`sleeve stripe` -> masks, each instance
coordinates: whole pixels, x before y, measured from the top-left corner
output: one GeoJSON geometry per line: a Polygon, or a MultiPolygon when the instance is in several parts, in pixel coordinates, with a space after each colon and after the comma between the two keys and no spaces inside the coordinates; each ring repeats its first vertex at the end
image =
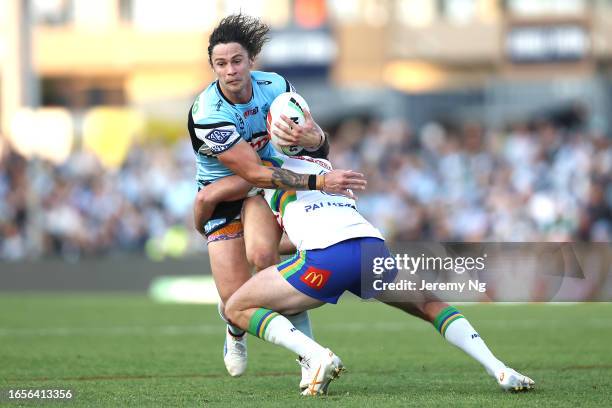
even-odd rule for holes
{"type": "Polygon", "coordinates": [[[282,78],[284,79],[286,84],[286,88],[285,92],[290,92],[291,90],[291,86],[289,82],[286,78],[282,78]]]}
{"type": "Polygon", "coordinates": [[[235,124],[231,122],[217,122],[219,123],[209,124],[193,124],[194,128],[201,129],[213,129],[218,127],[229,126],[235,126],[235,124]]]}

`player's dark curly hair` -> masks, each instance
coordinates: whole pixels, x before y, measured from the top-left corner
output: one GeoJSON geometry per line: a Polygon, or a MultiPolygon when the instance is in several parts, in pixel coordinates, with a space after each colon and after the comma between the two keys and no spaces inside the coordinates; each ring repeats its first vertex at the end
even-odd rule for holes
{"type": "Polygon", "coordinates": [[[208,54],[209,62],[212,66],[212,51],[215,45],[222,43],[228,43],[235,42],[241,44],[247,51],[250,58],[255,58],[260,52],[263,46],[269,39],[268,34],[270,30],[269,26],[263,23],[260,19],[245,15],[240,13],[225,17],[213,31],[209,38],[208,54]]]}

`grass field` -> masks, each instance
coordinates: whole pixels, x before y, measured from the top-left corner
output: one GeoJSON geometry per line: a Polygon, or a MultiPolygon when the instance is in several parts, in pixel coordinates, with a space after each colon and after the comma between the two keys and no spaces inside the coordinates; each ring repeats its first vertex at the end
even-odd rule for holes
{"type": "Polygon", "coordinates": [[[291,353],[255,338],[249,338],[249,370],[242,378],[231,378],[226,374],[221,355],[224,333],[214,306],[158,304],[138,295],[27,295],[1,294],[0,299],[0,402],[3,406],[40,405],[41,401],[26,403],[6,399],[7,389],[71,389],[75,395],[72,401],[63,403],[45,402],[49,406],[267,406],[457,406],[610,406],[612,399],[612,304],[542,305],[467,305],[459,307],[498,356],[508,364],[537,380],[537,389],[529,393],[515,394],[503,393],[478,364],[446,342],[427,324],[381,305],[349,299],[336,306],[328,306],[311,312],[315,335],[321,343],[332,348],[343,360],[349,371],[331,385],[328,397],[307,401],[298,395],[299,368],[291,353]]]}

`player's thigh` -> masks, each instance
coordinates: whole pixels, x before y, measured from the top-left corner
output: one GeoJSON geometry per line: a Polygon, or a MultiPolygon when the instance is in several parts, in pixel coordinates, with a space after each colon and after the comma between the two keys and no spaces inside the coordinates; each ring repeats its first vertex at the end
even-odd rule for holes
{"type": "Polygon", "coordinates": [[[244,229],[244,235],[247,258],[257,269],[262,269],[275,264],[279,262],[278,247],[282,232],[275,217],[262,196],[259,195],[246,199],[243,208],[242,218],[244,229]]]}
{"type": "Polygon", "coordinates": [[[242,236],[234,239],[213,241],[208,244],[208,249],[213,277],[221,300],[225,303],[233,293],[251,277],[250,268],[246,257],[244,240],[242,236]]]}
{"type": "Polygon", "coordinates": [[[325,303],[313,298],[299,291],[283,278],[275,266],[271,266],[261,271],[254,276],[232,295],[227,307],[233,311],[241,311],[256,308],[266,308],[284,314],[294,314],[306,310],[321,306],[325,303]]]}

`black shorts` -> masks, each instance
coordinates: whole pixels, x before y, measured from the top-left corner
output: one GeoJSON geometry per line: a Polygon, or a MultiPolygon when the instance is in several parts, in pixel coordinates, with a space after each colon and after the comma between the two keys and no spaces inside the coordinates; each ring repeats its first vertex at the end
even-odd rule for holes
{"type": "MultiPolygon", "coordinates": [[[[232,224],[231,233],[232,238],[235,234],[242,233],[242,225],[240,218],[244,199],[239,200],[224,202],[218,204],[209,220],[204,226],[205,234],[209,240],[210,243],[211,237],[220,235],[219,232],[227,229],[232,224]],[[238,229],[236,224],[241,224],[238,229]]],[[[220,239],[229,239],[227,237],[220,239]]]]}

